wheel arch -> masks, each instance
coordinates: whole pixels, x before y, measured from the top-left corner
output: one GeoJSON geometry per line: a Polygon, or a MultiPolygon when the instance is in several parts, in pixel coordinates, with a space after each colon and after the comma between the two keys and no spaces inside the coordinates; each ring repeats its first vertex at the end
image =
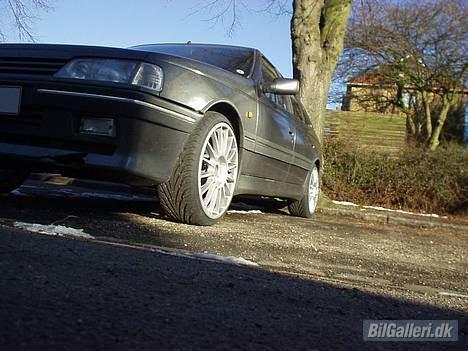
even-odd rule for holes
{"type": "Polygon", "coordinates": [[[320,173],[322,169],[322,164],[320,159],[316,159],[314,162],[314,164],[317,168],[319,172],[320,173]]]}
{"type": "Polygon", "coordinates": [[[240,114],[236,107],[230,103],[226,101],[219,101],[212,104],[206,109],[205,113],[212,111],[217,112],[225,116],[229,120],[233,127],[237,138],[237,142],[239,146],[239,148],[243,148],[243,129],[240,114]]]}

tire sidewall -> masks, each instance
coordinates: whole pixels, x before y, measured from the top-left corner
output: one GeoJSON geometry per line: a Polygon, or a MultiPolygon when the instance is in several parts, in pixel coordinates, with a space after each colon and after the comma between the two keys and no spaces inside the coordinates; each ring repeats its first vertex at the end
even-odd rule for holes
{"type": "MultiPolygon", "coordinates": [[[[235,130],[229,120],[221,114],[216,112],[208,112],[204,118],[197,127],[203,130],[195,144],[190,145],[189,147],[194,147],[193,151],[195,156],[192,164],[190,177],[192,193],[192,198],[195,203],[194,210],[199,220],[197,221],[210,225],[216,223],[225,215],[226,211],[217,218],[211,218],[205,213],[200,198],[198,181],[200,160],[203,156],[203,148],[208,136],[215,126],[221,123],[227,124],[235,135],[235,130]]],[[[238,183],[238,178],[240,171],[240,156],[237,138],[236,140],[236,145],[238,149],[237,158],[238,165],[236,179],[235,189],[238,183]]]]}
{"type": "Polygon", "coordinates": [[[308,217],[310,217],[315,213],[317,206],[319,196],[320,192],[320,175],[318,169],[316,165],[314,165],[313,169],[309,172],[306,183],[306,189],[304,199],[303,199],[306,212],[308,217]],[[317,178],[318,184],[318,192],[315,199],[315,203],[313,208],[311,208],[309,199],[310,193],[310,185],[311,179],[314,175],[315,172],[317,178]]]}

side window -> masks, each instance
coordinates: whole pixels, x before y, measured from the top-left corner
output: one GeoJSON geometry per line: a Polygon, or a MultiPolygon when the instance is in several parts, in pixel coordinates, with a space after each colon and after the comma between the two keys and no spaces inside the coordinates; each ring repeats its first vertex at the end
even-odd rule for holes
{"type": "MultiPolygon", "coordinates": [[[[262,58],[262,82],[270,82],[275,79],[280,77],[275,68],[264,58],[262,58]]],[[[274,103],[284,109],[288,108],[287,98],[284,96],[271,93],[265,93],[264,95],[274,103]]]]}
{"type": "Polygon", "coordinates": [[[292,97],[291,100],[292,112],[294,116],[304,122],[305,122],[303,112],[301,107],[300,104],[295,97],[292,97]]]}
{"type": "MultiPolygon", "coordinates": [[[[263,57],[262,59],[262,82],[270,82],[274,80],[277,76],[275,71],[268,63],[263,57]]],[[[264,93],[264,95],[274,103],[276,104],[278,103],[276,97],[276,95],[272,93],[264,93]]]]}
{"type": "Polygon", "coordinates": [[[287,110],[289,110],[288,106],[289,106],[287,101],[287,97],[283,95],[276,95],[278,100],[278,103],[276,103],[284,109],[287,110]]]}
{"type": "Polygon", "coordinates": [[[304,107],[302,103],[298,100],[297,100],[299,107],[302,112],[302,116],[303,120],[306,125],[311,125],[311,122],[310,117],[304,107]]]}

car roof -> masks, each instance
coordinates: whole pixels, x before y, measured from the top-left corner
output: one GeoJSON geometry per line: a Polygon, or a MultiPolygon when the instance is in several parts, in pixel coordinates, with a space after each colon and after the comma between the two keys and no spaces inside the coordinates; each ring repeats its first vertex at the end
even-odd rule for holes
{"type": "Polygon", "coordinates": [[[187,45],[198,47],[214,48],[239,49],[254,51],[258,51],[259,50],[253,48],[233,45],[218,44],[204,43],[192,43],[191,41],[184,43],[157,43],[141,44],[131,47],[133,48],[149,46],[189,46],[187,45]]]}

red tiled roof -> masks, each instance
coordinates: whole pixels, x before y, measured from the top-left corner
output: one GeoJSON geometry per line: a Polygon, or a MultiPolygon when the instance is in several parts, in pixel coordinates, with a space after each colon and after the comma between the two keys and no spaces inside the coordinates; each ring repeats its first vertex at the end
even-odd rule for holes
{"type": "Polygon", "coordinates": [[[348,82],[350,84],[367,84],[371,85],[380,84],[390,84],[390,82],[380,75],[375,73],[370,73],[366,74],[363,74],[350,79],[348,82]]]}
{"type": "MultiPolygon", "coordinates": [[[[360,85],[392,85],[393,83],[386,78],[381,75],[377,73],[367,73],[355,77],[350,79],[347,83],[353,85],[353,84],[360,85]]],[[[462,86],[464,85],[460,85],[454,90],[466,93],[468,92],[468,87],[462,86]]],[[[443,84],[439,82],[433,85],[433,89],[441,89],[443,86],[443,84]]],[[[450,90],[454,89],[452,88],[450,90]]]]}

